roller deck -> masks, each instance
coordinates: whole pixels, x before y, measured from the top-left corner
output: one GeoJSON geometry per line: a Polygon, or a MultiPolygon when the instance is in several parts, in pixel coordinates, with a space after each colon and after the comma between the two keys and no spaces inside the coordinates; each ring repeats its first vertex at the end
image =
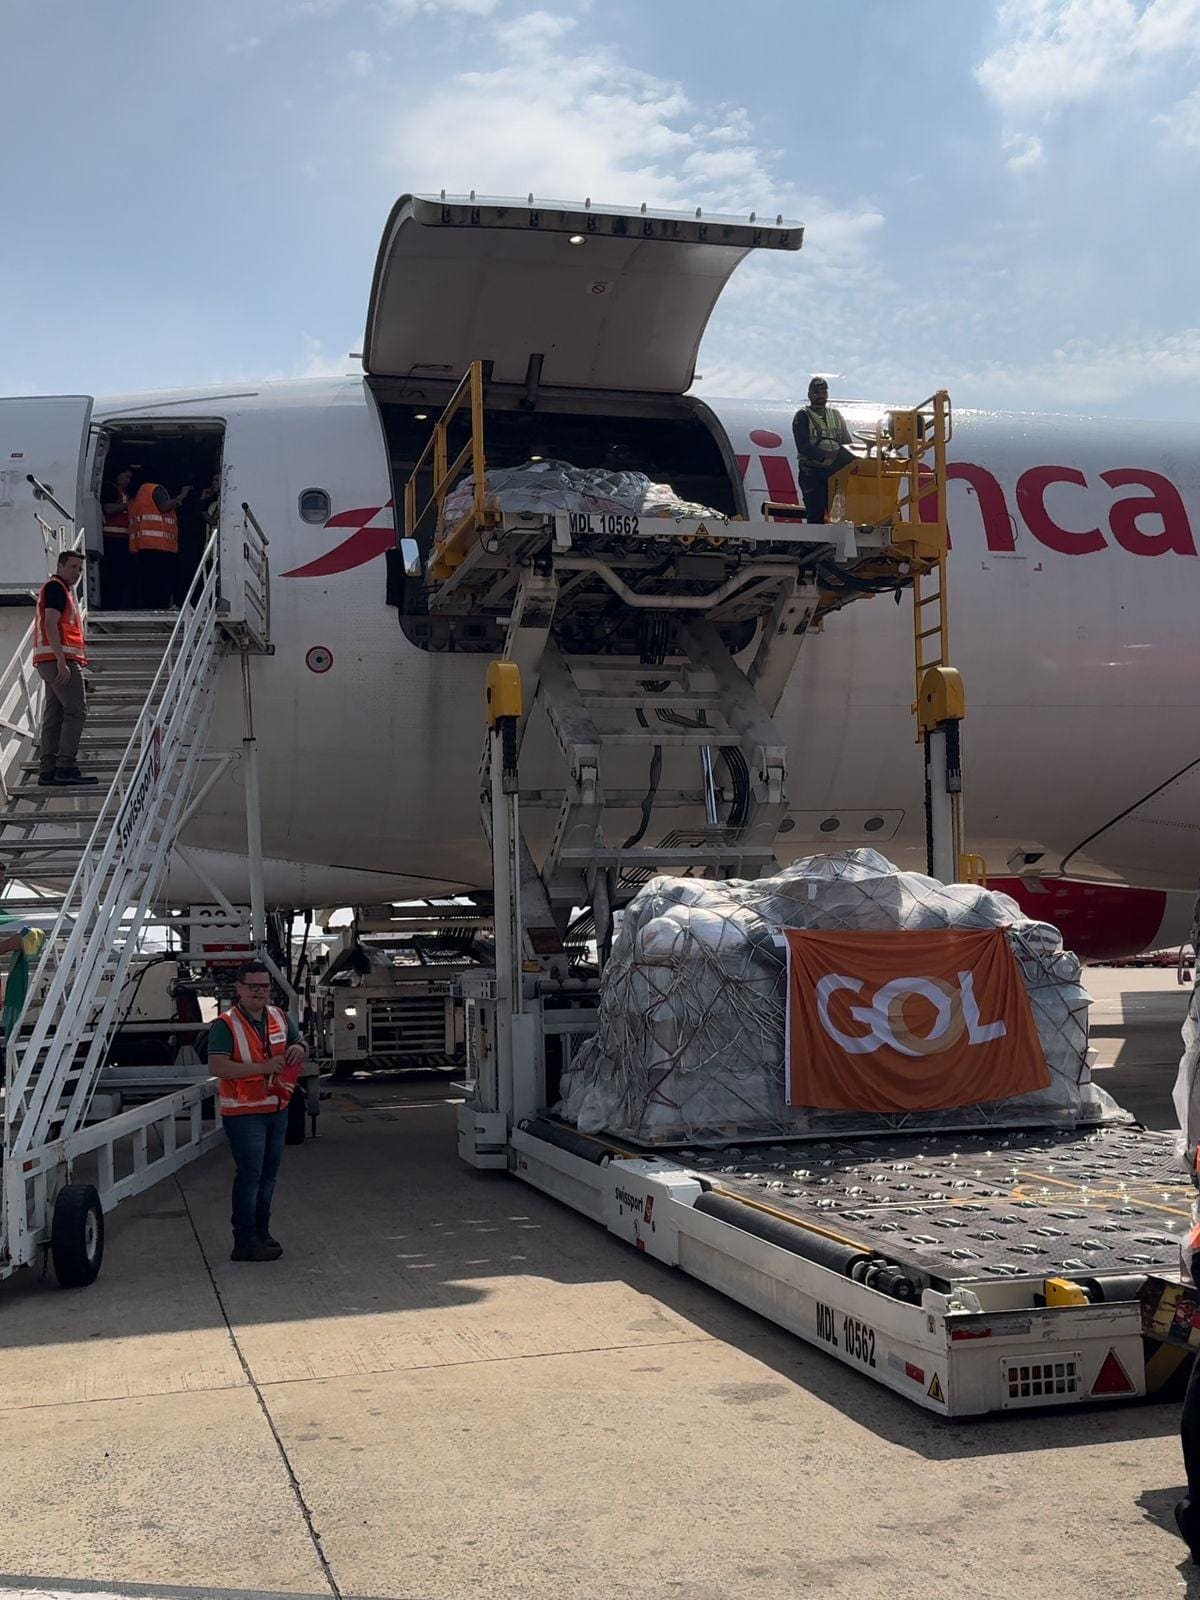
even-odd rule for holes
{"type": "Polygon", "coordinates": [[[513,1130],[512,1157],[516,1175],[582,1211],[636,1248],[694,1276],[928,1409],[951,1417],[1024,1407],[1132,1399],[1162,1391],[1182,1378],[1189,1349],[1157,1335],[1154,1320],[1162,1286],[1178,1282],[1180,1237],[1189,1224],[1190,1192],[1173,1165],[1173,1136],[1127,1125],[1074,1133],[1004,1132],[779,1145],[750,1150],[651,1152],[542,1117],[513,1130]]]}

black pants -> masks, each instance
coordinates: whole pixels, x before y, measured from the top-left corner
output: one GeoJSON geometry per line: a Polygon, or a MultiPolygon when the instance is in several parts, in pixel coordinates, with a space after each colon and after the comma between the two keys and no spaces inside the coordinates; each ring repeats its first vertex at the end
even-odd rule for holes
{"type": "Polygon", "coordinates": [[[168,610],[178,602],[179,554],[158,550],[142,550],[131,558],[138,601],[141,609],[168,610]]]}
{"type": "Polygon", "coordinates": [[[806,513],[806,521],[810,524],[821,524],[825,522],[829,501],[829,480],[826,475],[819,473],[801,473],[798,479],[806,513]]]}
{"type": "Polygon", "coordinates": [[[1180,1427],[1183,1457],[1188,1486],[1188,1498],[1196,1516],[1200,1518],[1200,1356],[1194,1358],[1184,1399],[1180,1427]]]}
{"type": "Polygon", "coordinates": [[[124,610],[133,603],[130,588],[130,567],[132,559],[129,550],[127,537],[106,536],[104,540],[100,573],[101,585],[101,602],[105,610],[124,610]]]}

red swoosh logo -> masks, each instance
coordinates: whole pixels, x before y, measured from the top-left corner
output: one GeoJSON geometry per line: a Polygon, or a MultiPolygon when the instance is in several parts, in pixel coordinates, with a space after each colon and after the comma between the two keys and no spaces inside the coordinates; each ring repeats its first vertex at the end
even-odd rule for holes
{"type": "Polygon", "coordinates": [[[394,526],[367,527],[381,512],[392,508],[394,502],[390,500],[382,507],[359,508],[336,513],[327,520],[325,527],[331,529],[354,528],[354,532],[340,544],[304,565],[283,573],[284,578],[312,578],[334,575],[364,564],[380,555],[394,544],[396,535],[394,526]]]}

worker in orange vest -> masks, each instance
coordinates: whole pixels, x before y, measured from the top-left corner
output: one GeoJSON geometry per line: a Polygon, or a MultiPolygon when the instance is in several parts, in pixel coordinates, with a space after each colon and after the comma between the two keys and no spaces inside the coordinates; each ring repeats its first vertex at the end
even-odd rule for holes
{"type": "Polygon", "coordinates": [[[103,524],[103,547],[101,573],[101,596],[105,610],[122,609],[130,604],[129,583],[129,490],[133,475],[130,469],[122,469],[102,494],[103,524]]]}
{"type": "Polygon", "coordinates": [[[191,485],[185,485],[175,497],[163,485],[147,480],[142,482],[129,507],[129,547],[133,561],[134,577],[140,604],[147,609],[168,609],[179,600],[176,593],[179,567],[179,535],[177,511],[191,491],[191,485]]]}
{"type": "Polygon", "coordinates": [[[94,785],[99,781],[93,776],[85,776],[78,767],[78,750],[88,712],[83,670],[88,661],[83,620],[74,592],[84,570],[84,557],[76,552],[63,552],[58,557],[55,574],[41,587],[35,604],[33,664],[45,687],[39,751],[39,785],[44,787],[94,785]]]}
{"type": "Polygon", "coordinates": [[[232,1207],[233,1261],[277,1260],[283,1249],[270,1233],[271,1208],[287,1130],[287,1108],[308,1052],[293,1018],[269,1002],[271,983],[269,971],[260,961],[243,964],[236,982],[236,1004],[220,1015],[208,1033],[208,1066],[219,1081],[219,1109],[235,1163],[232,1207]]]}

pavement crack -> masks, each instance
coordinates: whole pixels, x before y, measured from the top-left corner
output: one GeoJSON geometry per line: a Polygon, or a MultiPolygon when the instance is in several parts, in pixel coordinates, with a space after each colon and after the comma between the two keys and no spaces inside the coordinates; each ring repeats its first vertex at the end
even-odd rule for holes
{"type": "Polygon", "coordinates": [[[176,1174],[174,1181],[181,1197],[196,1244],[229,1337],[241,1367],[275,1443],[319,1564],[334,1600],[343,1600],[342,1592],[315,1525],[312,1513],[283,1439],[270,1411],[261,1388],[246,1357],[230,1317],[193,1215],[187,1194],[176,1174]]]}

